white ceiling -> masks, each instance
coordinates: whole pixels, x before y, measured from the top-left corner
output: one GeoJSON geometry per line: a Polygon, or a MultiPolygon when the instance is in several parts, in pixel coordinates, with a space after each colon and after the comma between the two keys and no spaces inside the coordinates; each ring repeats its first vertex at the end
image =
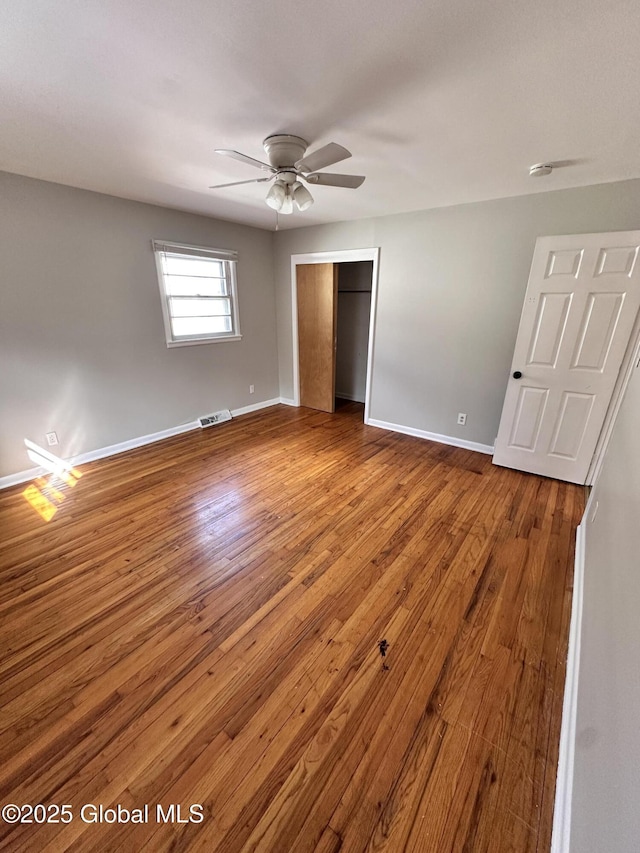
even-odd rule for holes
{"type": "Polygon", "coordinates": [[[636,0],[432,0],[269,0],[4,0],[0,8],[0,169],[47,180],[273,229],[276,215],[263,202],[269,185],[257,184],[213,191],[207,185],[262,176],[256,169],[213,153],[214,148],[233,148],[263,160],[262,141],[270,133],[293,133],[308,139],[312,149],[332,140],[352,150],[353,158],[329,169],[368,176],[360,190],[311,187],[316,203],[309,211],[280,218],[280,228],[373,216],[610,181],[640,176],[640,8],[636,0]],[[547,178],[528,178],[528,165],[546,161],[571,161],[547,178]]]}

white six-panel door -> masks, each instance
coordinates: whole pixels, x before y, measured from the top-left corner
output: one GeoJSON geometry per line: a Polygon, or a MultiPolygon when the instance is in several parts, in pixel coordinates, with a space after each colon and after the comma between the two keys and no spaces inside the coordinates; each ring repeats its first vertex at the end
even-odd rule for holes
{"type": "Polygon", "coordinates": [[[640,304],[640,231],[539,238],[536,244],[493,461],[497,464],[576,483],[585,483],[588,471],[640,304]]]}

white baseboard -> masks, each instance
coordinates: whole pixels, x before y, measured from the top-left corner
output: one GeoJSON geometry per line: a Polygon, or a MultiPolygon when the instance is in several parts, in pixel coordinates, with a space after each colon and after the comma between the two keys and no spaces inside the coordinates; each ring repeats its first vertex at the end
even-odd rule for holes
{"type": "Polygon", "coordinates": [[[279,404],[282,400],[279,398],[275,398],[273,399],[252,404],[236,409],[232,409],[231,412],[232,416],[235,417],[253,412],[279,404]]]}
{"type": "MultiPolygon", "coordinates": [[[[154,433],[142,436],[77,455],[68,460],[72,465],[79,465],[111,456],[196,429],[200,428],[199,421],[194,421],[154,433]]],[[[9,475],[0,478],[0,490],[32,480],[48,472],[43,468],[39,467],[25,470],[9,475]]],[[[232,410],[232,416],[237,416],[275,405],[281,402],[280,397],[232,410]]]]}
{"type": "Polygon", "coordinates": [[[36,467],[11,474],[0,478],[0,490],[32,480],[37,478],[47,472],[42,468],[36,467]]]}
{"type": "MultiPolygon", "coordinates": [[[[109,446],[103,447],[74,456],[67,461],[74,465],[79,465],[118,454],[122,452],[159,441],[200,427],[199,421],[195,421],[182,425],[132,439],[109,446]]],[[[46,469],[40,467],[26,470],[0,478],[0,489],[7,488],[36,478],[47,473],[46,469]]]]}
{"type": "Polygon", "coordinates": [[[412,436],[417,437],[444,444],[487,454],[492,455],[495,449],[491,446],[482,444],[450,436],[436,434],[406,426],[370,418],[365,422],[369,425],[412,436]]]}
{"type": "Polygon", "coordinates": [[[282,404],[294,407],[297,407],[298,404],[296,403],[294,399],[280,397],[278,401],[276,401],[282,404]]]}
{"type": "Polygon", "coordinates": [[[72,464],[82,464],[111,456],[177,435],[196,429],[201,428],[198,421],[192,422],[115,444],[84,453],[74,457],[70,460],[72,464]]]}
{"type": "Polygon", "coordinates": [[[570,847],[571,812],[576,733],[578,688],[583,600],[585,557],[585,521],[577,527],[573,593],[566,676],[563,705],[559,755],[554,810],[551,853],[569,853],[570,847]]]}

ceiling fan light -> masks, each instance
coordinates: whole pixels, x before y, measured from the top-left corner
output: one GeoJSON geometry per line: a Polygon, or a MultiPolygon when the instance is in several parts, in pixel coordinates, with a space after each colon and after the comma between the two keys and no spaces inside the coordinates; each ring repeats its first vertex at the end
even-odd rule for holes
{"type": "Polygon", "coordinates": [[[282,214],[287,215],[293,213],[293,198],[290,192],[287,187],[283,201],[282,205],[279,211],[282,214]]]}
{"type": "Polygon", "coordinates": [[[284,212],[282,208],[286,198],[287,198],[287,187],[282,181],[277,180],[270,189],[265,199],[266,204],[278,212],[284,212]]]}
{"type": "Polygon", "coordinates": [[[313,197],[303,184],[299,182],[295,182],[293,186],[293,198],[299,210],[303,211],[309,208],[314,202],[313,197]]]}

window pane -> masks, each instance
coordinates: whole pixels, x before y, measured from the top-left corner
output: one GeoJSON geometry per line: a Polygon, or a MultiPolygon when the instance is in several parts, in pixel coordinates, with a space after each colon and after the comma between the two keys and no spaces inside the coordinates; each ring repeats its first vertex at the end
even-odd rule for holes
{"type": "Polygon", "coordinates": [[[224,279],[214,278],[209,279],[201,277],[173,276],[169,275],[164,278],[168,295],[183,296],[223,296],[227,294],[227,284],[224,279]]]}
{"type": "Polygon", "coordinates": [[[170,312],[173,317],[194,317],[216,315],[230,315],[231,311],[230,300],[225,298],[213,299],[183,299],[171,298],[169,302],[170,312]]]}
{"type": "Polygon", "coordinates": [[[185,255],[179,249],[162,251],[156,250],[160,274],[160,286],[166,309],[164,313],[168,344],[184,342],[214,340],[239,335],[236,325],[236,307],[233,301],[236,297],[235,278],[236,261],[207,256],[205,249],[202,254],[193,247],[185,247],[185,255]]]}
{"type": "Polygon", "coordinates": [[[221,317],[198,317],[172,318],[172,326],[174,337],[185,337],[210,334],[229,333],[233,331],[231,317],[225,316],[221,317]]]}
{"type": "Polygon", "coordinates": [[[216,260],[203,259],[199,258],[179,257],[163,255],[163,267],[164,273],[169,275],[202,276],[223,278],[225,273],[223,262],[216,260]]]}

